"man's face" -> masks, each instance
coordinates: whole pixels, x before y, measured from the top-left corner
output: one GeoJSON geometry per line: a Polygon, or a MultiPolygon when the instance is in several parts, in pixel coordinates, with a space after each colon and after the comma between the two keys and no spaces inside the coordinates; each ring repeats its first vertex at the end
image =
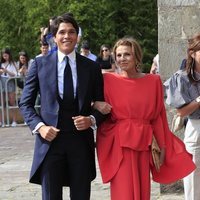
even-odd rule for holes
{"type": "Polygon", "coordinates": [[[87,49],[81,48],[80,52],[81,54],[82,55],[87,57],[89,54],[89,50],[87,49]]]}
{"type": "Polygon", "coordinates": [[[67,54],[71,53],[74,49],[77,42],[78,35],[77,34],[75,29],[71,23],[66,23],[62,22],[64,23],[60,23],[58,30],[54,38],[54,39],[57,44],[58,48],[62,53],[67,54]]]}
{"type": "Polygon", "coordinates": [[[48,53],[48,45],[42,45],[40,49],[41,49],[41,54],[43,55],[47,55],[48,53]]]}

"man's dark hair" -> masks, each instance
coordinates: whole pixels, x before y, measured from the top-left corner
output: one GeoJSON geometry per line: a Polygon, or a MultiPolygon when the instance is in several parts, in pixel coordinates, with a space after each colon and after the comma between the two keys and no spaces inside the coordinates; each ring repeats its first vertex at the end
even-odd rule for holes
{"type": "Polygon", "coordinates": [[[45,46],[49,46],[48,42],[45,40],[41,40],[40,43],[40,47],[45,46]]]}
{"type": "Polygon", "coordinates": [[[63,23],[71,23],[75,29],[78,36],[79,31],[79,27],[75,19],[71,16],[65,13],[65,14],[62,15],[57,17],[54,21],[53,19],[52,28],[52,32],[53,36],[55,36],[58,30],[60,24],[63,23]]]}

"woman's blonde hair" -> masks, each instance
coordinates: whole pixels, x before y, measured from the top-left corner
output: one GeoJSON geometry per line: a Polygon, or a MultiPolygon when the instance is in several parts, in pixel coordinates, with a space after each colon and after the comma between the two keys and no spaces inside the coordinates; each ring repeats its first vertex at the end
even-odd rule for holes
{"type": "Polygon", "coordinates": [[[115,61],[116,59],[116,49],[120,46],[130,46],[134,55],[135,55],[136,61],[136,67],[140,67],[138,66],[142,65],[142,61],[143,55],[141,47],[139,44],[134,38],[130,37],[125,37],[120,39],[115,43],[115,44],[113,48],[113,53],[115,61]]]}

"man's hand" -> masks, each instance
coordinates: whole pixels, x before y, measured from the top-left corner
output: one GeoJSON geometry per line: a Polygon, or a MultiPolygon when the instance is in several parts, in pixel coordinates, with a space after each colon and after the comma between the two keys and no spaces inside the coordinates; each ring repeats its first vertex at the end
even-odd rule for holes
{"type": "Polygon", "coordinates": [[[89,128],[92,124],[91,119],[89,116],[76,116],[71,118],[74,120],[74,124],[76,128],[76,129],[82,131],[80,130],[85,130],[89,128]]]}
{"type": "Polygon", "coordinates": [[[48,126],[45,125],[41,126],[38,130],[39,134],[40,132],[41,137],[50,142],[54,140],[58,134],[60,130],[52,126],[48,126]]]}

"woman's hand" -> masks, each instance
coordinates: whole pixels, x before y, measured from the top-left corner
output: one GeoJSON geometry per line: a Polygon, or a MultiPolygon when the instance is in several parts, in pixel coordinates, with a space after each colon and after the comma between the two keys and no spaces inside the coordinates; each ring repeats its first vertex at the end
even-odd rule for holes
{"type": "Polygon", "coordinates": [[[4,73],[4,69],[1,68],[0,71],[0,75],[4,73]]]}
{"type": "Polygon", "coordinates": [[[93,105],[93,108],[97,110],[103,114],[109,114],[111,112],[112,106],[106,102],[100,101],[95,101],[93,105]]]}
{"type": "Polygon", "coordinates": [[[27,70],[26,66],[23,65],[19,70],[20,75],[25,76],[26,76],[27,72],[27,70]]]}
{"type": "Polygon", "coordinates": [[[154,165],[156,169],[156,171],[160,172],[158,171],[160,171],[160,167],[163,165],[165,158],[165,149],[164,147],[160,148],[154,136],[153,135],[152,141],[151,148],[153,160],[154,165]]]}

